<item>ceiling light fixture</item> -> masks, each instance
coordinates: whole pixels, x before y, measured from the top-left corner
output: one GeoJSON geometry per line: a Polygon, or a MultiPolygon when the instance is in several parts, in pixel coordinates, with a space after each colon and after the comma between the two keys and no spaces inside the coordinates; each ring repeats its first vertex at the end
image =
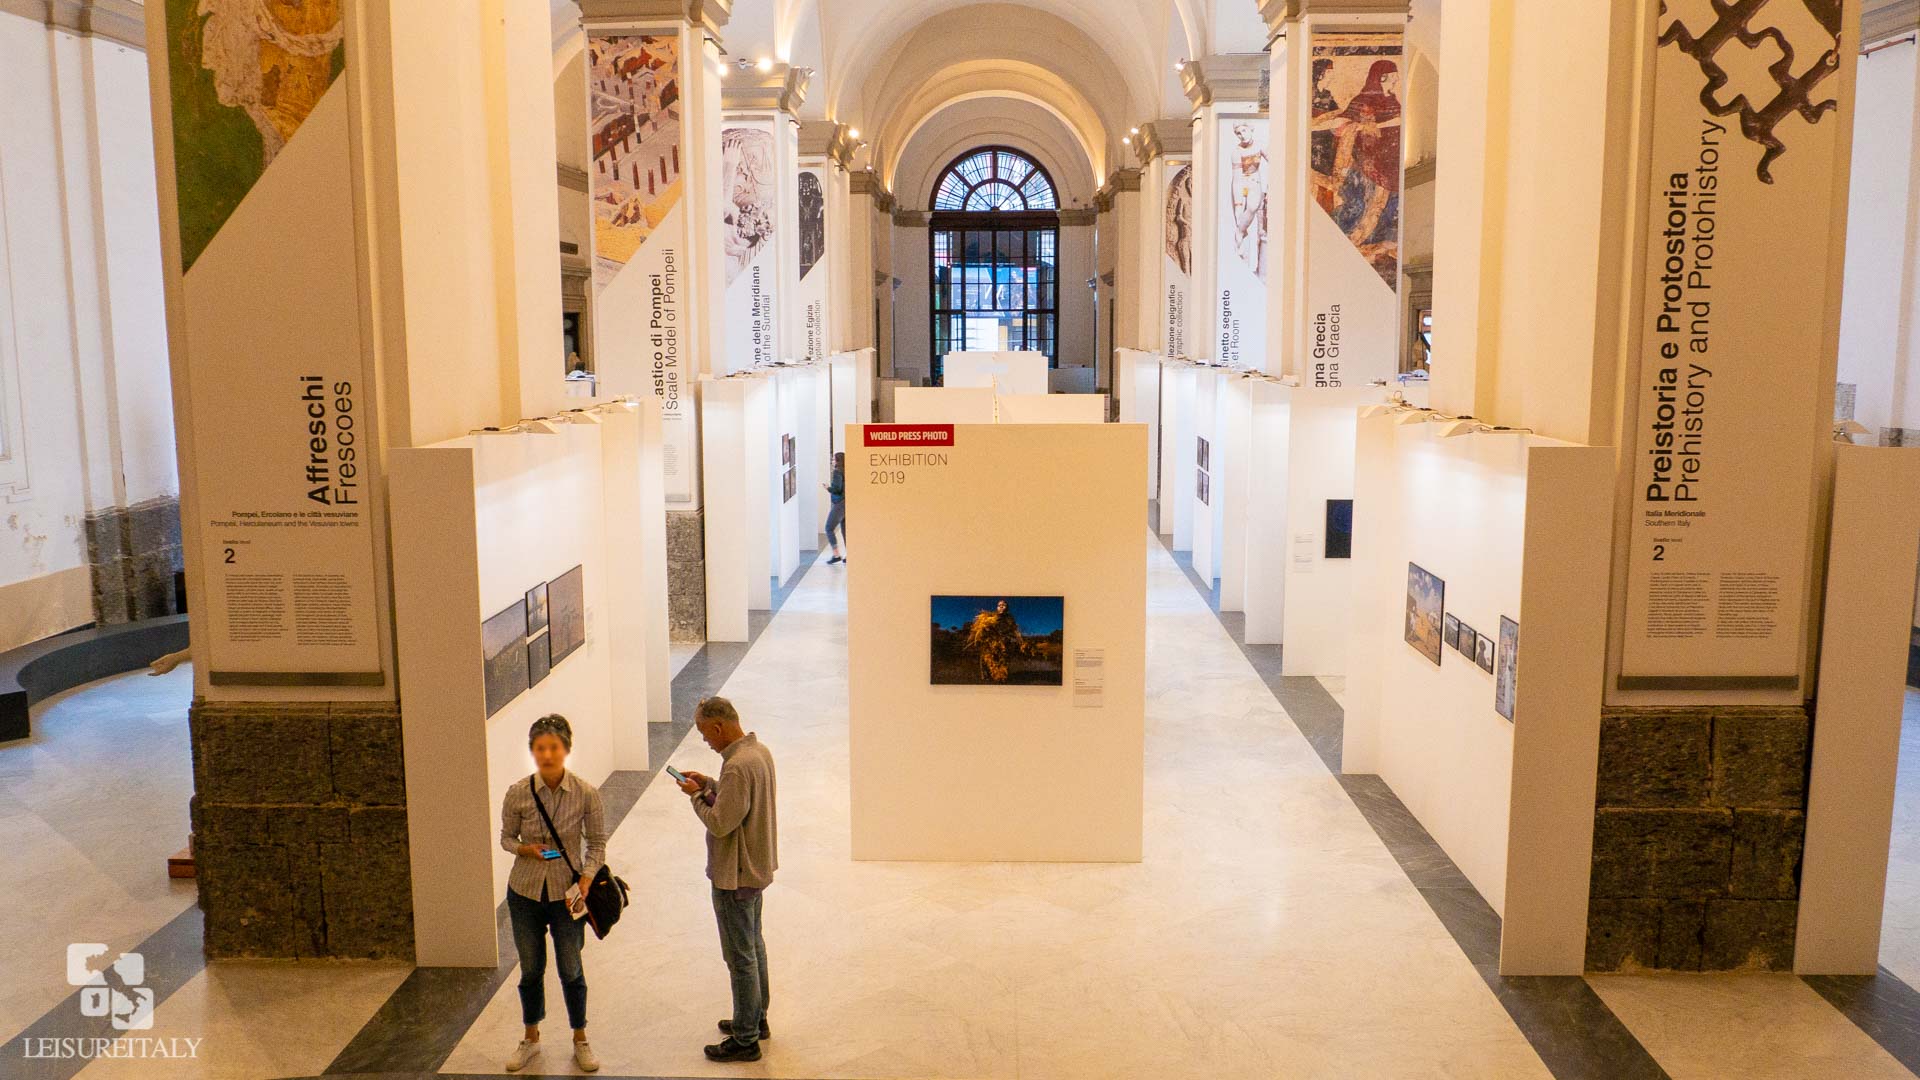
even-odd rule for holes
{"type": "Polygon", "coordinates": [[[1131,146],[1132,140],[1130,136],[1123,136],[1122,140],[1122,144],[1126,146],[1131,146]]]}
{"type": "Polygon", "coordinates": [[[1188,62],[1184,57],[1173,66],[1176,73],[1183,72],[1188,62]]]}
{"type": "Polygon", "coordinates": [[[1140,135],[1140,128],[1136,126],[1130,129],[1130,134],[1136,136],[1140,135]]]}
{"type": "Polygon", "coordinates": [[[848,133],[848,139],[858,141],[861,137],[861,131],[857,128],[849,128],[848,133]]]}
{"type": "Polygon", "coordinates": [[[770,58],[764,57],[757,62],[757,69],[762,73],[767,73],[771,71],[774,65],[774,61],[770,58]]]}

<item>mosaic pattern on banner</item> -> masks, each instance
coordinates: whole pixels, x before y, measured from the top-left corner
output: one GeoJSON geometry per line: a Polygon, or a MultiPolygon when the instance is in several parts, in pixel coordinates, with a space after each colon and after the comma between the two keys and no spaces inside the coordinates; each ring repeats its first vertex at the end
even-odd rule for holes
{"type": "Polygon", "coordinates": [[[1312,124],[1310,148],[1311,194],[1317,206],[1331,217],[1391,290],[1397,288],[1400,247],[1402,152],[1402,108],[1400,98],[1402,46],[1398,33],[1316,34],[1312,48],[1312,124]]]}
{"type": "Polygon", "coordinates": [[[629,36],[593,36],[588,39],[592,125],[595,285],[601,290],[620,273],[679,202],[682,195],[681,99],[678,39],[674,36],[633,35],[629,36]]]}

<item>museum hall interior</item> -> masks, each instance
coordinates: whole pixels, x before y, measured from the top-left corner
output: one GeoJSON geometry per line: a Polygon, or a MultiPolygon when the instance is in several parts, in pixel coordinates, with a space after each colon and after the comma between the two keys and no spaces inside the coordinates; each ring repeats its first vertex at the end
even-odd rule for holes
{"type": "Polygon", "coordinates": [[[0,0],[0,819],[15,847],[0,895],[0,1079],[414,1080],[552,1075],[803,1080],[1782,1080],[1920,1078],[1920,0],[0,0]]]}

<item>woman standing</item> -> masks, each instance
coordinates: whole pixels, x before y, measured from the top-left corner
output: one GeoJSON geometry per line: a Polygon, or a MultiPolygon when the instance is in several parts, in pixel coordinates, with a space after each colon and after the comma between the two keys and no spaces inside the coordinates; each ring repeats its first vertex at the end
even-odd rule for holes
{"type": "Polygon", "coordinates": [[[545,1015],[546,938],[550,933],[573,1038],[573,1056],[578,1067],[591,1073],[600,1067],[585,1037],[587,988],[581,956],[585,932],[585,896],[599,867],[604,863],[607,836],[602,799],[595,787],[564,768],[573,743],[570,723],[556,713],[535,721],[529,729],[529,747],[537,773],[510,786],[502,800],[500,846],[517,857],[509,876],[508,906],[521,973],[518,986],[525,1028],[523,1038],[505,1065],[508,1072],[519,1071],[541,1052],[539,1026],[545,1015]]]}
{"type": "Polygon", "coordinates": [[[829,564],[846,562],[840,543],[846,539],[845,496],[845,453],[834,453],[830,482],[825,487],[830,497],[830,510],[826,522],[826,534],[833,552],[829,564]]]}

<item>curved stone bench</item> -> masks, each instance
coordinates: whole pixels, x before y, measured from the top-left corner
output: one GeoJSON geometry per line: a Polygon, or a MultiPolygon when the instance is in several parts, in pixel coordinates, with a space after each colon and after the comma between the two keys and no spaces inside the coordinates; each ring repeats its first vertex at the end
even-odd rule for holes
{"type": "Polygon", "coordinates": [[[65,633],[0,653],[0,743],[30,736],[29,708],[34,703],[87,682],[143,668],[160,656],[188,648],[188,615],[176,615],[137,622],[65,633]]]}

